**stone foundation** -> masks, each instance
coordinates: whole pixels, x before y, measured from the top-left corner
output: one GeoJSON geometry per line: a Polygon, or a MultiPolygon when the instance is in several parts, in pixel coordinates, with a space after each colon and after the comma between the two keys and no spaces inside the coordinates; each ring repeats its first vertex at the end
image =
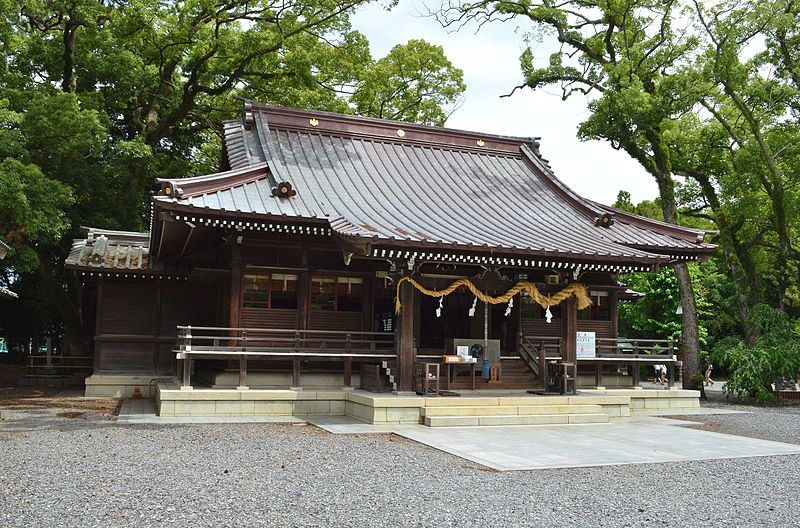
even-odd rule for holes
{"type": "Polygon", "coordinates": [[[688,410],[700,408],[699,399],[700,395],[699,391],[674,388],[670,389],[631,389],[603,389],[581,390],[581,394],[592,394],[630,398],[629,408],[631,413],[664,410],[684,409],[688,410]]]}
{"type": "Polygon", "coordinates": [[[90,397],[99,397],[128,398],[133,396],[136,389],[138,389],[143,397],[154,397],[156,394],[156,384],[153,380],[160,379],[152,375],[147,376],[125,375],[101,375],[95,374],[85,378],[85,396],[90,397]]]}
{"type": "MultiPolygon", "coordinates": [[[[252,389],[287,389],[293,386],[293,376],[291,372],[261,371],[254,369],[248,369],[247,376],[248,386],[252,389]]],[[[193,378],[214,389],[233,389],[237,387],[239,382],[239,373],[237,369],[226,369],[222,370],[211,367],[201,367],[193,378]]],[[[343,384],[343,374],[333,372],[326,372],[300,371],[300,387],[317,390],[322,389],[341,388],[343,384]]],[[[352,386],[357,387],[361,384],[358,369],[354,369],[351,378],[352,386]]]]}
{"type": "Polygon", "coordinates": [[[227,416],[238,415],[273,416],[346,415],[371,424],[417,424],[429,421],[445,422],[449,420],[454,425],[466,425],[477,420],[482,425],[495,425],[533,423],[532,417],[537,417],[538,423],[561,423],[554,418],[563,417],[566,423],[600,423],[599,416],[605,422],[622,420],[637,412],[680,409],[694,409],[699,407],[699,391],[618,389],[580,391],[577,396],[538,396],[522,393],[511,394],[471,393],[463,391],[461,397],[423,397],[412,393],[394,394],[378,394],[357,390],[325,389],[246,389],[203,389],[181,390],[175,381],[167,383],[159,382],[156,397],[157,408],[161,416],[227,416]]]}

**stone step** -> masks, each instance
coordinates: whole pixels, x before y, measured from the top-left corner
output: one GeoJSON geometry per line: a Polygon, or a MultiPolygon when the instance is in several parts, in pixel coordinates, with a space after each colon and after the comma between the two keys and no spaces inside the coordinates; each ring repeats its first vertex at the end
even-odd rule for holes
{"type": "Polygon", "coordinates": [[[464,406],[460,407],[450,406],[439,407],[431,406],[422,409],[424,416],[497,416],[520,415],[545,415],[568,414],[599,414],[603,413],[601,405],[566,404],[562,405],[509,406],[464,406]]]}
{"type": "Polygon", "coordinates": [[[494,426],[525,425],[592,424],[610,423],[608,414],[535,414],[533,415],[481,416],[425,416],[424,421],[425,425],[431,427],[494,426]]]}

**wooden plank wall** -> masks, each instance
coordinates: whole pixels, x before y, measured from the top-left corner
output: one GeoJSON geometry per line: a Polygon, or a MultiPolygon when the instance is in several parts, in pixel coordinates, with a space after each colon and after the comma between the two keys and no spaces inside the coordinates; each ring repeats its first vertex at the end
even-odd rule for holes
{"type": "Polygon", "coordinates": [[[94,372],[98,374],[145,375],[170,375],[174,373],[174,355],[172,351],[175,343],[177,325],[191,324],[199,326],[216,324],[218,308],[217,297],[218,288],[213,285],[163,281],[156,279],[117,281],[105,279],[98,289],[98,303],[94,349],[94,372]]]}
{"type": "Polygon", "coordinates": [[[364,317],[362,312],[345,312],[323,311],[317,311],[311,310],[309,313],[309,330],[315,330],[338,331],[364,331],[363,324],[364,317]]]}
{"type": "MultiPolygon", "coordinates": [[[[549,324],[543,319],[527,319],[523,318],[520,325],[521,331],[524,335],[532,337],[541,336],[548,336],[557,337],[561,335],[561,323],[560,319],[554,319],[549,324]]],[[[595,332],[597,338],[608,338],[615,337],[613,325],[611,321],[578,320],[577,325],[577,330],[582,331],[595,332]]]]}
{"type": "Polygon", "coordinates": [[[243,307],[241,310],[241,326],[244,328],[263,328],[286,329],[293,329],[297,328],[297,323],[298,311],[289,309],[274,309],[252,308],[243,307]]]}

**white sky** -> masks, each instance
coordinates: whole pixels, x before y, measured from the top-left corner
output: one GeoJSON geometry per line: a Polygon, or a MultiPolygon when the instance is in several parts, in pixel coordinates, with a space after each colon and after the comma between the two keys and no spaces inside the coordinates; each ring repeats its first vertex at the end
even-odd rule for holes
{"type": "MultiPolygon", "coordinates": [[[[523,33],[532,29],[520,20],[486,25],[478,32],[472,27],[453,33],[446,30],[433,18],[422,16],[427,10],[421,0],[400,0],[399,5],[387,13],[378,3],[368,4],[351,17],[352,25],[368,37],[374,58],[384,57],[393,46],[417,37],[442,46],[452,63],[463,70],[467,87],[463,106],[455,112],[447,122],[448,127],[499,134],[519,136],[541,136],[541,153],[549,160],[557,176],[582,196],[607,204],[613,203],[620,189],[631,192],[633,202],[655,198],[658,193],[654,179],[624,152],[615,151],[607,142],[581,142],[576,138],[577,127],[587,115],[586,99],[576,95],[565,101],[560,100],[557,87],[548,88],[548,92],[517,91],[511,98],[499,98],[523,82],[518,59],[523,47],[523,33]]],[[[546,61],[555,46],[555,40],[547,38],[533,50],[537,59],[546,61]]],[[[442,0],[428,0],[431,6],[442,0]]]]}

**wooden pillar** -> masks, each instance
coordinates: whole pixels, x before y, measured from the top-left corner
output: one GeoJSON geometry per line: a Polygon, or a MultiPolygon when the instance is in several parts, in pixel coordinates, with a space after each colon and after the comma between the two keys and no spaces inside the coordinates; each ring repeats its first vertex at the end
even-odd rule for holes
{"type": "Polygon", "coordinates": [[[95,312],[95,327],[93,343],[93,374],[97,373],[100,367],[101,355],[99,349],[103,347],[96,339],[102,332],[102,325],[101,325],[103,310],[103,280],[101,277],[97,283],[97,298],[95,312]]]}
{"type": "Polygon", "coordinates": [[[571,297],[560,304],[561,310],[561,337],[562,361],[573,365],[567,370],[571,372],[570,379],[566,387],[567,393],[574,393],[576,388],[577,378],[577,359],[576,355],[577,345],[577,303],[575,297],[571,297]]]}
{"type": "MultiPolygon", "coordinates": [[[[153,325],[153,333],[154,341],[152,345],[153,352],[152,363],[153,375],[158,376],[161,374],[160,369],[160,345],[159,338],[161,334],[161,320],[163,289],[163,280],[158,280],[155,285],[156,289],[155,311],[153,325]]],[[[167,330],[168,332],[177,331],[177,328],[167,330]]]]}
{"type": "Polygon", "coordinates": [[[352,387],[352,357],[347,356],[344,360],[344,364],[343,387],[352,387]]]}
{"type": "Polygon", "coordinates": [[[375,327],[374,302],[376,293],[374,277],[370,276],[363,277],[362,294],[362,330],[366,332],[375,332],[375,327]]]}
{"type": "Polygon", "coordinates": [[[398,366],[398,389],[402,391],[408,391],[412,390],[412,381],[414,356],[413,345],[415,313],[417,308],[414,302],[415,298],[414,291],[414,287],[405,281],[400,288],[400,300],[402,305],[402,309],[399,315],[396,337],[397,360],[398,366]]]}
{"type": "Polygon", "coordinates": [[[240,314],[242,287],[242,269],[241,246],[235,240],[232,247],[231,264],[231,279],[230,298],[229,321],[229,328],[240,328],[240,314]]]}
{"type": "Polygon", "coordinates": [[[305,271],[300,272],[298,276],[297,293],[297,318],[296,329],[301,330],[308,330],[310,295],[311,273],[308,269],[309,257],[309,250],[308,243],[305,242],[302,249],[301,260],[301,266],[305,271]]]}
{"type": "Polygon", "coordinates": [[[422,294],[415,288],[413,288],[412,304],[414,304],[413,331],[413,337],[416,341],[418,348],[421,341],[421,310],[422,294]]]}
{"type": "Polygon", "coordinates": [[[611,332],[611,338],[615,339],[619,337],[618,334],[618,293],[615,291],[610,291],[608,298],[610,314],[611,332]]]}
{"type": "Polygon", "coordinates": [[[292,367],[293,377],[292,388],[300,388],[300,377],[301,361],[300,357],[292,357],[292,367]]]}
{"type": "Polygon", "coordinates": [[[187,355],[182,361],[182,382],[181,389],[191,389],[191,360],[187,355]]]}
{"type": "Polygon", "coordinates": [[[248,386],[247,385],[247,355],[242,354],[239,359],[239,385],[236,389],[242,390],[246,390],[248,386]]]}

